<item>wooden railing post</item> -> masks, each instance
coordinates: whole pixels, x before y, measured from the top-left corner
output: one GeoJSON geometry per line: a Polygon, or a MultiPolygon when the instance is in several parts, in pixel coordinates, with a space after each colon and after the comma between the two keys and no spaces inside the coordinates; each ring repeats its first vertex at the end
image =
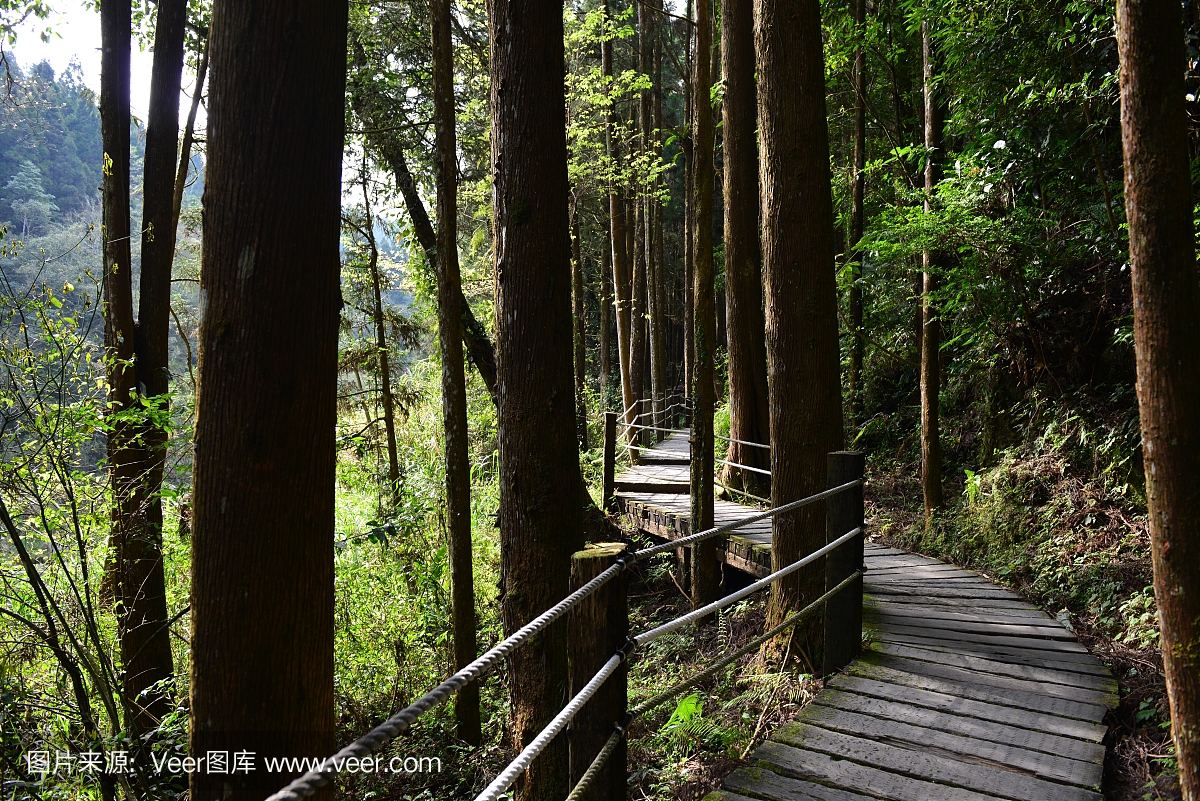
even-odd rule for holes
{"type": "Polygon", "coordinates": [[[613,500],[615,489],[616,430],[618,414],[609,410],[604,416],[602,508],[607,512],[613,512],[613,500]]]}
{"type": "MultiPolygon", "coordinates": [[[[828,600],[825,609],[825,640],[823,674],[828,675],[841,669],[857,655],[861,647],[863,588],[861,577],[828,600]]],[[[826,499],[827,521],[827,543],[864,524],[863,488],[861,484],[826,499]]],[[[860,534],[833,551],[826,558],[826,590],[831,589],[862,568],[864,561],[864,536],[860,534]]],[[[840,451],[828,454],[827,469],[827,486],[832,488],[863,477],[865,466],[864,453],[840,451]]]]}
{"type": "MultiPolygon", "coordinates": [[[[570,696],[577,695],[596,673],[628,641],[627,574],[623,572],[581,601],[568,612],[570,696]]],[[[576,716],[569,727],[569,757],[570,785],[574,787],[625,715],[627,704],[627,668],[623,663],[576,716]]],[[[588,801],[625,801],[627,786],[627,760],[626,743],[623,737],[584,797],[588,801]]],[[[571,560],[570,590],[574,591],[615,563],[627,546],[621,543],[600,543],[573,554],[571,560]]]]}

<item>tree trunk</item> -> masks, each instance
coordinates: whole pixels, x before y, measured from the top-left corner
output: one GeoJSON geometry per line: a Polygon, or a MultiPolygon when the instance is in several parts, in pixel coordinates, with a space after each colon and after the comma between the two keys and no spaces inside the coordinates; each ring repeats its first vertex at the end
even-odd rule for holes
{"type": "MultiPolygon", "coordinates": [[[[202,756],[210,750],[255,752],[258,766],[268,756],[308,757],[330,753],[334,743],[334,527],[336,388],[339,315],[341,163],[344,134],[347,3],[343,0],[218,0],[214,5],[202,289],[207,300],[199,353],[203,375],[196,433],[192,586],[191,755],[202,756]]],[[[191,773],[190,798],[260,799],[293,777],[258,769],[249,773],[191,773]]]]}
{"type": "MultiPolygon", "coordinates": [[[[473,574],[471,493],[465,370],[461,335],[462,301],[457,245],[457,149],[455,119],[452,27],[452,0],[436,0],[431,4],[434,106],[437,167],[437,246],[438,318],[442,363],[443,416],[445,437],[447,537],[450,566],[451,610],[456,670],[464,667],[477,657],[477,642],[473,574]]],[[[481,743],[479,685],[472,682],[458,691],[455,707],[457,737],[473,746],[481,743]]]]}
{"type": "MultiPolygon", "coordinates": [[[[636,411],[632,409],[635,397],[630,371],[631,353],[630,266],[629,268],[623,197],[615,183],[609,190],[609,207],[613,278],[616,299],[618,355],[622,394],[622,406],[627,424],[632,423],[636,411]]],[[[616,109],[611,109],[605,125],[606,154],[614,163],[618,155],[613,129],[616,123],[616,109]]],[[[601,46],[603,76],[611,81],[614,74],[612,39],[606,37],[601,46]]],[[[613,20],[609,0],[605,0],[605,13],[607,21],[613,20]]],[[[630,439],[634,433],[628,429],[625,436],[630,439]]]]}
{"type": "MultiPolygon", "coordinates": [[[[692,233],[694,260],[694,336],[695,358],[691,390],[694,404],[691,432],[691,532],[698,532],[712,527],[714,519],[714,453],[713,430],[714,397],[713,382],[716,342],[714,326],[715,293],[712,232],[712,212],[714,171],[713,120],[710,100],[711,66],[708,55],[711,47],[711,0],[696,0],[696,48],[693,86],[695,207],[692,233]]],[[[711,538],[692,547],[692,605],[698,607],[716,599],[720,591],[721,573],[716,539],[711,538]]]]}
{"type": "Polygon", "coordinates": [[[186,188],[194,142],[195,121],[202,98],[209,60],[209,38],[206,38],[200,56],[195,87],[180,147],[178,167],[174,187],[172,205],[172,223],[170,230],[173,252],[182,205],[183,194],[186,188]]]}
{"type": "MultiPolygon", "coordinates": [[[[693,80],[689,79],[684,84],[685,120],[686,136],[681,138],[681,147],[684,157],[684,220],[685,224],[684,241],[684,371],[685,385],[690,393],[692,387],[695,361],[694,324],[695,308],[694,245],[693,238],[695,215],[694,149],[692,137],[695,125],[693,80]]],[[[685,71],[688,76],[693,76],[693,24],[685,26],[684,48],[685,52],[685,71]]],[[[689,21],[693,18],[694,0],[687,0],[686,14],[689,21]]]]}
{"type": "MultiPolygon", "coordinates": [[[[940,253],[925,251],[923,255],[921,366],[920,390],[921,398],[921,435],[922,453],[921,476],[925,516],[927,524],[944,504],[942,487],[939,415],[941,324],[933,297],[937,287],[942,258],[940,253]]],[[[925,212],[930,213],[933,194],[941,177],[941,164],[944,159],[943,136],[945,105],[933,83],[936,67],[935,54],[928,21],[922,27],[925,140],[927,153],[925,173],[925,212]]]]}
{"type": "MultiPolygon", "coordinates": [[[[494,0],[492,7],[491,87],[492,143],[499,417],[501,567],[504,629],[510,634],[568,594],[570,555],[583,545],[583,511],[577,492],[581,485],[572,381],[570,262],[562,4],[545,0],[494,0]]],[[[568,671],[565,621],[559,621],[509,658],[514,747],[524,748],[567,701],[568,671]]],[[[566,738],[556,738],[530,767],[516,796],[525,799],[557,799],[567,795],[569,774],[566,738]]]]}
{"type": "MultiPolygon", "coordinates": [[[[671,427],[663,417],[667,403],[665,403],[669,380],[666,345],[668,320],[665,281],[665,258],[662,202],[656,199],[651,205],[650,212],[653,247],[650,256],[653,272],[652,290],[655,298],[655,314],[652,319],[651,340],[655,392],[663,402],[656,425],[665,428],[671,427]]],[[[653,110],[652,137],[655,158],[661,162],[663,121],[662,98],[662,42],[661,29],[657,22],[654,27],[653,47],[653,110]]],[[[663,184],[661,176],[656,183],[656,188],[661,189],[663,184]]],[[[662,10],[662,0],[657,0],[656,9],[662,10]]],[[[658,432],[659,440],[665,438],[663,432],[658,432]]]]}
{"type": "MultiPolygon", "coordinates": [[[[166,358],[172,252],[160,244],[144,242],[154,234],[144,235],[140,326],[133,316],[129,171],[130,11],[106,3],[101,6],[103,47],[101,99],[102,139],[106,157],[103,199],[105,246],[106,347],[109,355],[110,414],[139,412],[138,396],[150,397],[165,405],[167,389],[166,358]]],[[[173,675],[161,550],[162,511],[160,494],[167,433],[148,416],[115,421],[107,442],[113,498],[109,580],[117,610],[121,660],[121,688],[128,730],[140,735],[152,730],[169,710],[169,700],[159,682],[169,681],[173,675]]],[[[154,61],[145,175],[147,222],[163,231],[170,223],[179,78],[182,68],[182,17],[186,9],[176,0],[159,14],[155,42],[160,49],[154,61]],[[175,110],[171,113],[163,82],[170,83],[173,68],[175,110]]]]}
{"type": "Polygon", "coordinates": [[[366,231],[369,249],[369,267],[372,283],[374,307],[373,312],[376,340],[376,351],[381,390],[380,394],[384,419],[388,462],[388,496],[393,510],[398,508],[400,501],[400,481],[395,423],[394,402],[391,383],[389,351],[386,339],[386,331],[382,301],[381,277],[378,262],[378,248],[374,233],[374,218],[371,211],[368,182],[368,173],[364,170],[362,180],[364,207],[366,214],[366,231]]]}
{"type": "MultiPolygon", "coordinates": [[[[630,229],[632,236],[632,286],[630,352],[630,377],[637,405],[634,411],[634,418],[639,425],[650,424],[649,406],[645,403],[645,386],[647,375],[647,270],[644,229],[645,225],[645,201],[632,190],[628,206],[630,229]]],[[[645,442],[641,431],[634,431],[638,442],[645,442]]]]}
{"type": "Polygon", "coordinates": [[[612,275],[610,271],[612,263],[612,247],[601,247],[600,279],[601,283],[599,313],[600,320],[599,343],[599,378],[601,402],[605,411],[610,410],[609,387],[612,370],[611,360],[612,296],[612,275]]]}
{"type": "MultiPolygon", "coordinates": [[[[772,506],[782,505],[825,489],[827,453],[841,449],[842,420],[833,222],[819,0],[755,0],[755,38],[757,55],[765,302],[772,455],[772,506]]],[[[773,519],[772,568],[778,570],[822,546],[826,542],[825,505],[819,502],[773,519]]],[[[819,561],[781,581],[770,597],[766,626],[773,626],[824,591],[824,564],[819,561]]],[[[795,642],[814,665],[820,665],[823,621],[820,616],[798,630],[795,642]]]]}
{"type": "Polygon", "coordinates": [[[585,319],[585,294],[579,221],[575,201],[572,200],[572,274],[574,365],[577,435],[581,451],[588,450],[586,391],[586,356],[585,319]]]}
{"type": "Polygon", "coordinates": [[[854,110],[854,139],[849,250],[851,288],[849,292],[850,354],[849,375],[849,415],[851,424],[857,425],[861,415],[862,373],[864,350],[861,334],[863,320],[862,267],[863,252],[857,248],[864,232],[864,213],[866,146],[866,59],[865,48],[861,40],[865,36],[866,0],[854,0],[854,10],[856,34],[859,39],[855,49],[854,72],[855,105],[854,110]]]}
{"type": "MultiPolygon", "coordinates": [[[[728,347],[728,369],[731,439],[769,445],[769,412],[760,248],[756,99],[752,0],[726,0],[722,10],[722,48],[726,86],[723,104],[724,205],[724,232],[728,347]]],[[[727,466],[722,471],[722,483],[764,496],[769,490],[769,476],[727,466]]],[[[726,458],[730,462],[769,470],[770,451],[729,442],[726,458]]]]}
{"type": "Polygon", "coordinates": [[[1126,209],[1129,225],[1137,378],[1156,597],[1161,628],[1163,660],[1183,799],[1200,800],[1200,418],[1200,284],[1195,255],[1187,118],[1184,95],[1185,54],[1180,5],[1163,0],[1136,3],[1120,0],[1117,10],[1126,209]]]}

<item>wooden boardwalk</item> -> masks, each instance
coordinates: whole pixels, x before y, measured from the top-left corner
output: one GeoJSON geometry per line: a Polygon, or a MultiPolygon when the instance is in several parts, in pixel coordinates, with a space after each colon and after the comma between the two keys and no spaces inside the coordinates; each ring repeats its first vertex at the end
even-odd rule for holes
{"type": "MultiPolygon", "coordinates": [[[[825,688],[795,721],[780,728],[707,801],[867,801],[874,798],[895,801],[1098,801],[1103,771],[1105,714],[1117,704],[1117,687],[1109,671],[1053,617],[979,575],[947,563],[867,543],[864,612],[867,642],[859,659],[825,682],[825,688]]],[[[686,532],[688,495],[671,492],[650,492],[631,481],[637,491],[617,493],[625,512],[647,533],[674,538],[686,532]]],[[[747,535],[728,539],[726,562],[741,567],[739,553],[752,553],[744,569],[759,576],[769,563],[770,527],[764,524],[747,535]]],[[[718,501],[718,521],[752,514],[753,509],[718,501]]],[[[650,480],[659,466],[648,464],[620,476],[617,487],[633,471],[650,480]]]]}

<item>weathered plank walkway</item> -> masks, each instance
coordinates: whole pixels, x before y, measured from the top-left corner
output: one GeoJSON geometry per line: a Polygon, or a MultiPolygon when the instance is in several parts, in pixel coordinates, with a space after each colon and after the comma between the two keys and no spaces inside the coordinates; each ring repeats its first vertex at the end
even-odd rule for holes
{"type": "MultiPolygon", "coordinates": [[[[866,801],[873,798],[894,801],[1099,801],[1104,759],[1104,716],[1117,702],[1116,685],[1108,670],[1053,617],[975,573],[936,560],[869,543],[866,547],[865,610],[866,644],[861,657],[833,678],[796,720],[778,730],[707,801],[866,801]]],[[[649,453],[633,491],[617,493],[625,512],[647,533],[674,538],[687,532],[687,493],[644,491],[658,469],[649,453]]],[[[729,538],[726,562],[760,576],[769,565],[770,527],[762,523],[747,536],[729,538]],[[738,553],[752,553],[744,568],[738,553]]],[[[749,515],[753,509],[718,501],[718,520],[749,515]]],[[[686,434],[668,440],[677,460],[686,434]]]]}

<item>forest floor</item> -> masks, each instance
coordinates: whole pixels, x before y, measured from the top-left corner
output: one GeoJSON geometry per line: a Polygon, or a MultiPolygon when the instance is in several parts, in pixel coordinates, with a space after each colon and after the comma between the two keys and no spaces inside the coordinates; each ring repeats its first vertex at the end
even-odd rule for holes
{"type": "MultiPolygon", "coordinates": [[[[1058,469],[1048,470],[1034,464],[1033,470],[1054,476],[1048,502],[1041,505],[1060,518],[1035,532],[1036,513],[1029,516],[1030,528],[1025,539],[1005,539],[1000,547],[988,549],[989,529],[973,541],[970,532],[954,531],[982,518],[965,500],[939,524],[940,531],[932,536],[925,530],[919,484],[913,471],[887,470],[868,476],[867,518],[886,544],[950,561],[985,575],[990,580],[1013,589],[1067,625],[1088,649],[1110,667],[1119,685],[1120,704],[1107,715],[1106,759],[1103,792],[1107,801],[1169,801],[1180,799],[1157,632],[1130,637],[1128,625],[1138,603],[1136,593],[1150,583],[1148,535],[1134,511],[1108,498],[1099,498],[1058,469]],[[1078,537],[1079,523],[1101,522],[1078,537]],[[1141,547],[1113,547],[1118,539],[1141,547]],[[1096,571],[1084,567],[1103,563],[1107,569],[1096,571]],[[1056,569],[1046,570],[1046,560],[1053,561],[1056,569]]],[[[946,486],[948,499],[964,489],[962,479],[958,487],[946,486]]],[[[1145,613],[1131,622],[1145,624],[1145,613]]]]}

